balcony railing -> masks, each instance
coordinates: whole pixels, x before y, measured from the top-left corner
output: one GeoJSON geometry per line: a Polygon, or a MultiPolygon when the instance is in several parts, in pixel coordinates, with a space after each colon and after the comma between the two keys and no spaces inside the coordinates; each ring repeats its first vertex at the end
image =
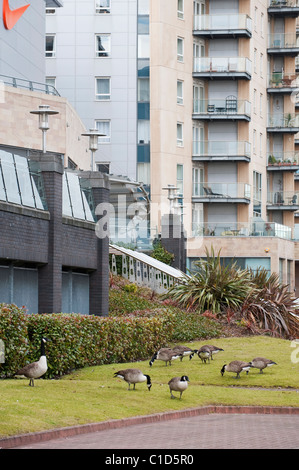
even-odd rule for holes
{"type": "Polygon", "coordinates": [[[193,192],[192,196],[205,199],[236,199],[250,199],[251,193],[251,186],[246,183],[233,183],[221,182],[217,183],[207,182],[203,182],[197,183],[193,182],[193,192]]]}
{"type": "Polygon", "coordinates": [[[11,86],[16,88],[25,89],[32,91],[40,92],[51,95],[60,96],[58,92],[54,86],[43,83],[32,81],[14,77],[4,75],[0,75],[0,82],[4,83],[6,85],[11,86]]]}
{"type": "Polygon", "coordinates": [[[252,64],[248,58],[228,57],[229,58],[221,57],[216,58],[212,57],[203,57],[199,58],[194,59],[193,73],[210,73],[227,73],[231,74],[238,73],[247,74],[250,78],[251,74],[252,64]]]}
{"type": "Polygon", "coordinates": [[[252,29],[252,20],[248,15],[244,14],[232,14],[228,15],[195,15],[194,20],[194,30],[207,31],[236,31],[240,30],[241,31],[246,30],[251,33],[252,29]]]}
{"type": "Polygon", "coordinates": [[[277,9],[286,8],[298,8],[299,6],[299,0],[269,0],[269,7],[272,8],[279,8],[277,9]]]}
{"type": "Polygon", "coordinates": [[[210,222],[199,224],[192,223],[192,237],[203,236],[210,236],[225,237],[229,236],[246,237],[250,236],[257,237],[277,237],[292,240],[292,229],[290,227],[273,222],[266,222],[262,220],[261,221],[249,222],[210,222]]]}
{"type": "Polygon", "coordinates": [[[289,207],[294,208],[295,211],[296,209],[299,205],[299,192],[293,191],[269,191],[267,195],[267,203],[268,209],[272,206],[280,208],[289,207]],[[296,208],[293,207],[296,206],[296,208]]]}
{"type": "Polygon", "coordinates": [[[193,141],[193,157],[201,157],[210,158],[217,157],[221,159],[234,159],[237,157],[250,159],[251,155],[251,143],[244,141],[213,141],[193,141]]]}
{"type": "Polygon", "coordinates": [[[225,98],[218,100],[211,99],[209,100],[194,100],[193,105],[193,112],[194,114],[210,116],[214,117],[218,115],[221,117],[227,115],[242,115],[246,116],[250,118],[251,114],[251,105],[249,101],[243,100],[239,100],[233,96],[229,96],[225,98]]]}
{"type": "Polygon", "coordinates": [[[289,73],[281,71],[282,72],[273,72],[268,78],[268,87],[272,88],[276,88],[278,89],[287,87],[290,88],[295,88],[299,87],[299,74],[297,73],[291,72],[289,73]]]}
{"type": "Polygon", "coordinates": [[[273,33],[269,35],[269,43],[268,47],[270,48],[287,49],[297,48],[296,33],[273,33]]]}
{"type": "Polygon", "coordinates": [[[293,113],[289,113],[285,114],[282,114],[268,115],[268,127],[273,128],[298,128],[299,126],[299,115],[297,115],[293,113]]]}
{"type": "Polygon", "coordinates": [[[274,151],[269,155],[268,160],[268,166],[276,166],[280,167],[285,166],[298,166],[299,164],[299,152],[289,151],[291,152],[276,152],[274,151]]]}

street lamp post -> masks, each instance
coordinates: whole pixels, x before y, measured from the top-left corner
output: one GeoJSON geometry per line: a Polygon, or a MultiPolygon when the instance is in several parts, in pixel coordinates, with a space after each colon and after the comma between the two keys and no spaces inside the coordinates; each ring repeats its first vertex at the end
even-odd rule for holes
{"type": "Polygon", "coordinates": [[[42,150],[45,155],[46,151],[46,133],[49,128],[49,115],[52,115],[59,114],[59,112],[51,109],[49,105],[40,105],[38,110],[34,111],[30,111],[31,114],[35,114],[39,116],[39,129],[42,130],[43,136],[43,141],[42,150]]]}
{"type": "Polygon", "coordinates": [[[98,137],[102,137],[107,135],[105,134],[103,134],[98,131],[98,129],[92,128],[94,129],[90,129],[89,132],[81,134],[83,136],[88,136],[89,138],[89,149],[91,152],[91,171],[94,171],[94,153],[97,151],[98,147],[98,137]]]}

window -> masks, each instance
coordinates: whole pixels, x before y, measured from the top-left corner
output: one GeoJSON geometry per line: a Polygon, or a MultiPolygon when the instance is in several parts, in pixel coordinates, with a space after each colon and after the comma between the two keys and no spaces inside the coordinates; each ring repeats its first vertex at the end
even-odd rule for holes
{"type": "Polygon", "coordinates": [[[48,59],[49,57],[54,58],[56,55],[56,39],[55,35],[46,35],[45,46],[45,55],[48,59]]]}
{"type": "Polygon", "coordinates": [[[253,111],[256,115],[256,97],[257,91],[258,90],[254,89],[253,98],[253,111]]]}
{"type": "Polygon", "coordinates": [[[111,141],[111,121],[109,120],[97,120],[95,123],[96,129],[102,134],[104,134],[104,136],[100,137],[98,137],[98,142],[99,144],[106,143],[110,143],[111,141]]]}
{"type": "Polygon", "coordinates": [[[198,196],[202,193],[201,192],[203,186],[204,176],[204,172],[203,168],[195,167],[193,167],[192,172],[192,195],[194,196],[198,196]]]}
{"type": "Polygon", "coordinates": [[[263,95],[264,94],[260,93],[260,106],[259,104],[260,112],[260,117],[264,117],[262,115],[263,105],[262,107],[263,99],[263,95]]]}
{"type": "Polygon", "coordinates": [[[149,78],[138,78],[138,102],[149,102],[150,100],[150,85],[149,78]]]}
{"type": "Polygon", "coordinates": [[[149,15],[150,13],[150,11],[149,0],[138,0],[138,14],[141,15],[149,15]]]}
{"type": "Polygon", "coordinates": [[[256,131],[254,128],[253,133],[253,152],[255,155],[256,151],[256,131]]]}
{"type": "Polygon", "coordinates": [[[149,16],[147,15],[139,15],[138,18],[137,23],[138,21],[138,34],[142,35],[143,34],[149,34],[149,16]]]}
{"type": "Polygon", "coordinates": [[[262,190],[262,175],[254,170],[253,175],[253,216],[256,217],[261,217],[261,210],[262,190]]]}
{"type": "Polygon", "coordinates": [[[182,147],[183,147],[183,123],[179,123],[178,121],[177,126],[177,146],[182,147]]]}
{"type": "Polygon", "coordinates": [[[179,19],[184,19],[184,0],[177,0],[177,15],[179,19]]]}
{"type": "Polygon", "coordinates": [[[261,37],[264,37],[264,15],[265,14],[261,13],[261,37]]]}
{"type": "Polygon", "coordinates": [[[179,62],[183,62],[184,58],[184,39],[180,37],[178,37],[177,40],[177,59],[179,62]]]}
{"type": "Polygon", "coordinates": [[[257,31],[257,9],[258,11],[257,7],[255,7],[254,14],[254,30],[257,31]]]}
{"type": "Polygon", "coordinates": [[[177,104],[183,104],[183,81],[179,80],[177,82],[177,104]]]}
{"type": "Polygon", "coordinates": [[[56,13],[56,9],[54,8],[46,8],[46,14],[49,15],[54,14],[56,13]]]}
{"type": "Polygon", "coordinates": [[[96,166],[97,171],[99,171],[103,173],[109,174],[110,172],[110,163],[108,162],[100,162],[102,163],[97,163],[96,166]]]}
{"type": "Polygon", "coordinates": [[[183,165],[181,164],[177,164],[177,179],[176,184],[178,189],[177,191],[179,196],[183,196],[183,165]]]}
{"type": "Polygon", "coordinates": [[[145,35],[138,35],[138,59],[140,59],[149,58],[150,56],[150,37],[151,36],[143,34],[145,35]]]}
{"type": "Polygon", "coordinates": [[[109,57],[111,54],[111,35],[109,34],[100,34],[96,35],[96,46],[95,44],[96,52],[96,57],[109,57]]]}
{"type": "Polygon", "coordinates": [[[150,141],[150,121],[148,120],[138,120],[137,127],[137,133],[138,143],[141,144],[148,144],[150,141]]]}
{"type": "Polygon", "coordinates": [[[138,181],[148,185],[150,184],[150,163],[142,163],[138,162],[137,165],[137,179],[138,181]]]}
{"type": "Polygon", "coordinates": [[[263,142],[263,135],[264,134],[260,133],[260,157],[264,156],[263,155],[262,153],[263,147],[262,148],[263,142]]]}
{"type": "Polygon", "coordinates": [[[260,77],[263,78],[263,55],[261,52],[260,57],[260,77]]]}
{"type": "Polygon", "coordinates": [[[257,64],[256,65],[257,59],[257,50],[255,47],[254,52],[254,71],[256,74],[256,70],[257,64]]]}
{"type": "Polygon", "coordinates": [[[56,84],[56,77],[46,77],[45,80],[46,86],[46,93],[51,94],[55,94],[56,84]]]}
{"type": "Polygon", "coordinates": [[[111,83],[110,85],[111,80],[110,77],[103,77],[101,78],[96,78],[96,100],[103,101],[105,101],[110,100],[111,96],[111,83]]]}
{"type": "Polygon", "coordinates": [[[111,9],[111,0],[96,0],[95,3],[96,13],[101,14],[110,13],[111,9]]]}

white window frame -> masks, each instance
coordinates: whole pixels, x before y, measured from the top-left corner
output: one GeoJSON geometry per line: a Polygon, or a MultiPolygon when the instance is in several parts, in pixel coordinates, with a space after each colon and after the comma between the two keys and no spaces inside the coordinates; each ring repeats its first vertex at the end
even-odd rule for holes
{"type": "Polygon", "coordinates": [[[111,57],[111,34],[105,33],[97,33],[95,36],[95,56],[98,58],[107,58],[111,57]],[[98,48],[98,37],[102,37],[109,38],[109,48],[104,51],[99,51],[98,48]]]}
{"type": "Polygon", "coordinates": [[[104,102],[112,100],[111,99],[111,77],[106,77],[95,77],[95,97],[96,101],[104,101],[104,102]],[[97,91],[98,88],[97,85],[98,80],[109,80],[109,93],[105,94],[98,94],[97,91]],[[102,99],[99,97],[103,97],[102,99]]]}
{"type": "Polygon", "coordinates": [[[184,134],[183,123],[181,122],[177,122],[177,147],[183,147],[184,145],[184,134]],[[180,133],[179,131],[180,129],[180,133]]]}
{"type": "Polygon", "coordinates": [[[177,0],[177,16],[178,18],[183,20],[184,18],[184,0],[177,0]],[[182,9],[180,9],[180,4],[179,6],[180,1],[182,4],[182,9]]]}
{"type": "Polygon", "coordinates": [[[184,62],[184,38],[179,36],[177,38],[177,61],[180,62],[184,62]],[[182,52],[179,52],[179,44],[181,44],[182,52]]]}
{"type": "Polygon", "coordinates": [[[45,42],[45,57],[48,58],[55,58],[56,56],[56,35],[52,33],[48,33],[50,34],[46,34],[46,38],[48,38],[52,37],[53,39],[53,47],[52,51],[47,51],[46,48],[46,39],[45,42]]]}
{"type": "Polygon", "coordinates": [[[184,81],[179,79],[177,81],[177,104],[182,105],[184,104],[184,81]],[[179,84],[181,87],[180,91],[179,89],[179,84]]]}
{"type": "Polygon", "coordinates": [[[98,7],[98,2],[99,4],[103,2],[103,0],[95,0],[95,10],[96,14],[110,14],[111,12],[111,0],[105,0],[105,3],[109,4],[104,6],[99,5],[98,7]]]}
{"type": "Polygon", "coordinates": [[[98,124],[99,123],[108,123],[108,130],[109,130],[108,134],[105,135],[107,136],[98,137],[98,143],[100,144],[104,144],[111,143],[111,120],[107,119],[99,119],[95,120],[95,128],[99,130],[100,131],[98,124]]]}

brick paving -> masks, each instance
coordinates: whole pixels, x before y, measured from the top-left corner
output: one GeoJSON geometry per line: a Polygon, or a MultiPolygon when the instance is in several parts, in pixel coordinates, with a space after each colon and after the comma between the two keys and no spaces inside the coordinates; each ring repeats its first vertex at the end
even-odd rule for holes
{"type": "Polygon", "coordinates": [[[278,449],[299,449],[299,413],[288,414],[267,412],[267,414],[254,414],[247,410],[245,414],[238,411],[234,413],[232,409],[231,412],[203,414],[192,416],[178,417],[150,422],[126,425],[119,428],[111,429],[107,428],[96,432],[86,432],[82,434],[20,445],[15,448],[24,449],[148,449],[278,449]]]}

